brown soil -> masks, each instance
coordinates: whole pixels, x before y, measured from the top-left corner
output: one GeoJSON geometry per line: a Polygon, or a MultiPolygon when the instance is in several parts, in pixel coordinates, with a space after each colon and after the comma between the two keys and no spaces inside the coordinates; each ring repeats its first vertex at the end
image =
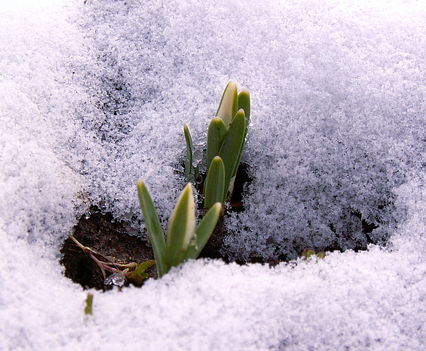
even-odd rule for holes
{"type": "MultiPolygon", "coordinates": [[[[127,224],[123,222],[113,222],[113,218],[111,214],[101,214],[96,207],[92,208],[90,217],[82,216],[74,230],[73,236],[82,244],[95,250],[104,256],[113,258],[115,261],[140,263],[144,261],[153,259],[152,250],[145,241],[128,235],[129,229],[127,224]]],[[[62,258],[60,262],[65,268],[65,276],[80,284],[85,288],[92,288],[104,290],[112,288],[104,285],[104,280],[100,270],[91,258],[86,254],[69,238],[65,240],[61,250],[62,258]]],[[[154,271],[150,275],[155,276],[154,271]]]]}

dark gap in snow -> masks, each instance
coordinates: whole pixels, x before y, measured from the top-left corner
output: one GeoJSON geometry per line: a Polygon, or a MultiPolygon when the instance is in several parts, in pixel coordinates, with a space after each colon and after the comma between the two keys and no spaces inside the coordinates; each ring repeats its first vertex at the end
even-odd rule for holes
{"type": "Polygon", "coordinates": [[[253,179],[249,173],[249,167],[247,163],[242,163],[237,170],[236,179],[232,195],[230,201],[231,211],[236,212],[240,212],[244,211],[243,193],[246,187],[251,183],[253,179]]]}
{"type": "MultiPolygon", "coordinates": [[[[95,250],[104,256],[112,258],[119,261],[128,263],[133,262],[139,263],[153,259],[152,250],[147,242],[137,237],[128,235],[131,229],[127,223],[123,221],[114,221],[113,217],[110,213],[102,214],[97,207],[92,207],[90,216],[82,216],[73,230],[74,237],[82,244],[95,250]]],[[[101,290],[107,290],[112,288],[109,286],[105,286],[101,271],[91,258],[86,254],[68,237],[64,242],[60,251],[62,255],[60,262],[65,268],[65,276],[77,283],[86,289],[93,288],[101,290]]],[[[155,272],[153,270],[150,275],[155,276],[155,272]]]]}
{"type": "MultiPolygon", "coordinates": [[[[139,263],[153,259],[152,249],[149,243],[135,236],[135,231],[130,224],[123,221],[116,221],[111,213],[102,213],[98,207],[93,206],[89,215],[83,215],[73,230],[73,235],[81,244],[95,250],[104,256],[110,257],[126,263],[133,262],[139,263]]],[[[65,276],[79,284],[85,289],[92,288],[103,290],[110,290],[111,286],[106,286],[100,270],[93,260],[78,247],[71,239],[67,237],[61,249],[62,258],[60,262],[65,268],[65,276]]],[[[251,181],[247,164],[241,164],[237,173],[234,190],[231,200],[231,205],[227,207],[227,212],[240,212],[244,210],[243,201],[243,191],[246,183],[251,181]]],[[[233,234],[228,232],[225,225],[226,217],[226,212],[224,217],[221,217],[215,230],[209,242],[203,251],[200,257],[219,259],[224,259],[220,252],[223,245],[224,235],[233,234]]],[[[199,202],[199,215],[201,216],[203,203],[199,202]]],[[[151,276],[155,277],[155,272],[151,271],[151,276]]]]}

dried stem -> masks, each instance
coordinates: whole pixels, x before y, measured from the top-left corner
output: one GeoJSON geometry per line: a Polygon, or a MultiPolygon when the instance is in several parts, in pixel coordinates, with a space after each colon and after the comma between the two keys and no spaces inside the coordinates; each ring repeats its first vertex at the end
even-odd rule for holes
{"type": "Polygon", "coordinates": [[[135,270],[139,265],[135,262],[124,263],[120,262],[116,262],[105,256],[93,249],[82,244],[72,235],[70,235],[70,239],[86,254],[91,258],[101,271],[104,281],[107,277],[106,272],[115,273],[120,273],[127,279],[135,270]]]}

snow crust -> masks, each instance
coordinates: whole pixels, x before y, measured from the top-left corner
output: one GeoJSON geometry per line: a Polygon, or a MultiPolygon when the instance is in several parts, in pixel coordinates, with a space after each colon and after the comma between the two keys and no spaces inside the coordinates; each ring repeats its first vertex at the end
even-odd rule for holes
{"type": "Polygon", "coordinates": [[[425,84],[426,44],[425,29],[426,7],[419,1],[284,1],[272,2],[130,1],[33,1],[0,2],[0,278],[0,350],[137,350],[423,350],[426,337],[426,295],[425,84]],[[143,176],[165,221],[183,184],[182,163],[184,155],[183,124],[188,122],[196,142],[202,149],[208,122],[215,110],[223,88],[230,77],[252,91],[253,117],[244,159],[252,178],[244,193],[245,211],[225,219],[230,232],[223,254],[229,258],[295,259],[304,247],[320,249],[336,246],[348,249],[388,240],[387,247],[369,245],[366,252],[331,252],[324,260],[296,261],[271,268],[257,264],[242,266],[202,260],[191,262],[165,276],[161,281],[149,281],[143,288],[94,294],[94,316],[83,317],[85,291],[65,278],[58,262],[59,248],[81,214],[94,204],[142,228],[134,182],[143,176]],[[367,234],[365,224],[377,227],[367,234]]]}

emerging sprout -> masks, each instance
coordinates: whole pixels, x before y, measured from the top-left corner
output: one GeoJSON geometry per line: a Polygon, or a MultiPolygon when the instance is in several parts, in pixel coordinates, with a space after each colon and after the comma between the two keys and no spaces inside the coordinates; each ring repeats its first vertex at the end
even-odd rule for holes
{"type": "Polygon", "coordinates": [[[191,135],[187,124],[185,124],[184,127],[184,133],[186,144],[186,152],[185,171],[185,175],[188,180],[192,180],[191,178],[194,172],[193,169],[192,161],[193,149],[193,144],[191,135]]]}
{"type": "Polygon", "coordinates": [[[222,203],[225,190],[225,166],[223,161],[221,157],[215,156],[210,165],[205,182],[205,208],[210,208],[214,203],[218,202],[222,203]]]}
{"type": "Polygon", "coordinates": [[[196,226],[195,207],[191,183],[188,183],[180,195],[168,222],[167,241],[164,236],[154,204],[145,183],[139,179],[137,186],[140,204],[148,232],[148,236],[153,248],[158,275],[160,277],[167,273],[172,266],[177,266],[186,260],[197,258],[206,244],[212,233],[218,220],[221,209],[221,203],[214,203],[203,218],[198,226],[196,226]]]}
{"type": "MultiPolygon", "coordinates": [[[[244,88],[239,94],[236,82],[230,81],[227,85],[224,91],[215,117],[211,120],[208,128],[207,141],[207,154],[206,159],[207,173],[204,183],[204,206],[207,210],[216,202],[224,202],[232,194],[234,181],[239,165],[248,129],[250,114],[250,94],[248,90],[244,88]]],[[[185,165],[185,173],[188,180],[194,179],[194,170],[192,166],[192,158],[193,146],[188,126],[184,125],[184,132],[187,148],[187,157],[185,165]]]]}
{"type": "Polygon", "coordinates": [[[176,266],[188,259],[194,259],[198,257],[211,235],[222,212],[222,204],[232,192],[235,178],[240,161],[249,123],[250,111],[250,94],[245,88],[238,94],[237,84],[230,80],[224,91],[216,115],[211,121],[208,128],[207,143],[207,172],[204,182],[204,208],[208,210],[198,226],[196,226],[195,206],[191,183],[198,179],[198,166],[194,167],[192,163],[194,150],[191,134],[187,125],[184,125],[184,132],[186,148],[185,176],[189,182],[180,195],[169,220],[166,240],[151,197],[145,184],[141,179],[137,184],[139,199],[150,241],[152,245],[159,278],[167,273],[171,267],[176,266]]]}
{"type": "Polygon", "coordinates": [[[87,315],[92,315],[93,313],[93,295],[92,293],[88,293],[86,298],[85,303],[84,314],[87,315]]]}

